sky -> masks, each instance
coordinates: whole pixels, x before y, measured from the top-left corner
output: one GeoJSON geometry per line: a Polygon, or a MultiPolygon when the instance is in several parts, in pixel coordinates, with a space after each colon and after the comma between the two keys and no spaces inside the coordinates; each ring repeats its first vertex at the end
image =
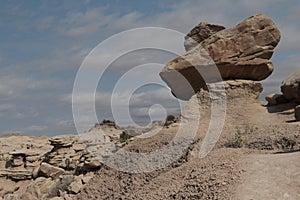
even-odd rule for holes
{"type": "MultiPolygon", "coordinates": [[[[0,135],[8,133],[17,132],[29,135],[52,135],[72,133],[76,133],[72,111],[72,98],[73,85],[78,71],[85,58],[97,45],[111,36],[132,28],[153,27],[160,27],[172,29],[184,33],[188,32],[201,21],[224,25],[226,27],[232,27],[246,18],[257,13],[264,13],[272,19],[281,31],[282,38],[272,58],[275,68],[273,74],[263,82],[264,90],[262,97],[270,93],[279,92],[281,81],[289,74],[299,69],[300,57],[300,22],[299,18],[300,4],[299,0],[216,0],[212,1],[194,0],[189,1],[163,0],[143,1],[139,0],[65,1],[56,0],[48,1],[10,1],[2,0],[0,10],[0,135]]],[[[161,63],[160,67],[177,56],[166,52],[145,50],[138,52],[132,52],[114,62],[100,80],[96,95],[96,109],[99,122],[103,119],[113,119],[110,104],[111,91],[118,79],[133,65],[150,62],[154,57],[156,62],[161,63]]],[[[168,114],[178,114],[180,110],[179,103],[170,93],[169,89],[158,85],[147,85],[137,90],[130,100],[130,113],[137,124],[145,124],[150,123],[149,111],[155,120],[161,119],[161,107],[152,105],[162,104],[168,114]]],[[[147,74],[136,73],[131,79],[145,79],[154,72],[147,74]]],[[[122,97],[127,92],[126,87],[118,94],[120,98],[119,107],[124,107],[122,97]]],[[[91,100],[83,95],[79,102],[82,108],[91,100]]],[[[89,127],[93,125],[96,121],[90,121],[89,115],[82,116],[89,127]]],[[[130,41],[124,41],[124,45],[130,41]]]]}

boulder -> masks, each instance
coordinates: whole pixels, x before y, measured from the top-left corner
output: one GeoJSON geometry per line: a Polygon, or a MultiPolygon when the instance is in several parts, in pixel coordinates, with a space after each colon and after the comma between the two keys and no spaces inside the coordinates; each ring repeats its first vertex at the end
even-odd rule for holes
{"type": "Polygon", "coordinates": [[[74,194],[78,194],[83,187],[84,186],[82,182],[82,177],[84,176],[77,176],[75,179],[75,181],[71,183],[69,187],[68,188],[69,192],[70,192],[74,194]]]}
{"type": "Polygon", "coordinates": [[[279,104],[286,103],[289,101],[283,96],[285,95],[279,94],[270,94],[265,97],[265,98],[268,103],[269,106],[277,105],[279,104]]]}
{"type": "Polygon", "coordinates": [[[72,192],[74,194],[78,194],[83,186],[84,185],[80,182],[73,182],[70,184],[69,191],[72,192]]]}
{"type": "Polygon", "coordinates": [[[295,117],[296,121],[300,121],[300,105],[299,105],[295,107],[295,117]]]}
{"type": "Polygon", "coordinates": [[[47,163],[43,163],[45,162],[41,163],[38,174],[39,176],[48,177],[46,178],[50,177],[54,179],[65,173],[65,170],[61,168],[53,166],[47,163]]]}
{"type": "Polygon", "coordinates": [[[81,179],[84,184],[86,184],[93,178],[93,174],[89,173],[91,174],[86,174],[86,175],[81,178],[83,179],[81,179]]]}
{"type": "Polygon", "coordinates": [[[160,73],[161,78],[167,83],[176,97],[187,101],[193,94],[202,88],[206,89],[206,83],[211,83],[223,80],[238,79],[244,79],[256,81],[265,80],[273,71],[273,65],[270,59],[276,46],[280,40],[280,32],[271,19],[261,13],[248,18],[233,28],[221,30],[214,33],[207,38],[201,41],[199,45],[191,49],[185,54],[169,62],[160,73]]]}
{"type": "Polygon", "coordinates": [[[59,181],[60,189],[62,190],[66,190],[73,181],[74,181],[75,177],[76,176],[70,175],[62,175],[59,177],[59,181]]]}
{"type": "Polygon", "coordinates": [[[300,103],[300,70],[291,74],[283,81],[281,86],[281,90],[285,98],[291,101],[293,101],[299,103],[300,103]]]}
{"type": "Polygon", "coordinates": [[[40,199],[52,198],[58,195],[59,189],[58,184],[59,186],[59,180],[52,180],[52,178],[49,178],[39,177],[27,187],[26,192],[30,194],[35,197],[35,198],[40,199]]]}

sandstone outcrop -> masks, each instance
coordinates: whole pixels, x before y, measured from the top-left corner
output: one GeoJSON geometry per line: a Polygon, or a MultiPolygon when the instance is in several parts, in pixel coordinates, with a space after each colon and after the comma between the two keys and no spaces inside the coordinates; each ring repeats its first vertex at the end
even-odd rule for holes
{"type": "Polygon", "coordinates": [[[94,128],[80,135],[63,135],[52,137],[34,137],[18,135],[19,136],[11,135],[13,136],[0,137],[0,181],[6,179],[15,183],[25,183],[20,186],[16,187],[12,184],[5,185],[0,191],[0,195],[6,199],[73,199],[72,197],[81,191],[81,190],[89,181],[97,170],[101,168],[102,164],[99,160],[99,152],[104,151],[108,144],[115,146],[119,141],[120,135],[123,131],[112,122],[106,120],[100,124],[96,124],[94,128]],[[91,147],[97,147],[93,154],[91,147]],[[91,139],[96,136],[96,140],[91,139]]]}
{"type": "Polygon", "coordinates": [[[292,73],[283,80],[281,86],[281,90],[282,94],[273,94],[267,95],[265,99],[268,101],[268,106],[275,106],[281,104],[288,103],[288,106],[293,107],[295,107],[294,111],[295,113],[295,117],[296,121],[300,121],[300,115],[299,106],[296,106],[300,104],[300,71],[295,71],[297,72],[292,73]]]}
{"type": "Polygon", "coordinates": [[[0,151],[1,156],[0,165],[0,177],[4,177],[19,181],[21,180],[32,179],[32,173],[35,167],[40,165],[41,161],[43,160],[43,156],[48,152],[51,151],[52,147],[49,142],[47,137],[41,137],[19,136],[10,136],[6,137],[2,137],[0,140],[1,152],[0,151]]]}
{"type": "Polygon", "coordinates": [[[270,106],[285,103],[292,102],[296,104],[300,104],[300,70],[293,73],[292,73],[283,80],[281,86],[281,90],[282,94],[271,94],[267,95],[265,99],[267,100],[270,106]]]}
{"type": "Polygon", "coordinates": [[[280,40],[280,32],[272,20],[265,15],[261,14],[257,14],[248,18],[233,28],[220,30],[222,26],[213,26],[218,28],[213,29],[207,28],[210,25],[203,23],[194,29],[188,35],[200,42],[197,46],[189,41],[185,42],[189,52],[169,62],[160,73],[161,78],[165,81],[172,90],[173,94],[178,98],[187,100],[196,92],[202,88],[206,89],[206,83],[210,83],[223,80],[242,79],[257,81],[263,80],[269,76],[273,70],[273,65],[270,59],[276,46],[280,40]],[[207,34],[201,34],[201,28],[205,28],[203,32],[207,32],[207,34]],[[197,38],[196,30],[201,37],[197,38]],[[215,65],[217,69],[213,67],[215,65]]]}
{"type": "Polygon", "coordinates": [[[300,103],[300,70],[291,74],[283,81],[281,86],[281,90],[285,98],[289,100],[289,101],[293,101],[297,103],[300,103]]]}

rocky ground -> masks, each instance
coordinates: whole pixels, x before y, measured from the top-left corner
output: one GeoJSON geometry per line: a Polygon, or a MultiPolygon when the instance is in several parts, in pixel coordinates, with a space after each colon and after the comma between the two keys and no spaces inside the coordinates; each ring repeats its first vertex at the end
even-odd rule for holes
{"type": "MultiPolygon", "coordinates": [[[[0,137],[1,153],[1,196],[5,199],[142,199],[258,199],[265,197],[281,199],[298,199],[300,188],[298,168],[300,144],[300,123],[294,120],[293,103],[270,106],[263,106],[256,99],[260,91],[258,83],[249,81],[229,81],[227,85],[227,105],[225,125],[220,138],[215,147],[205,158],[200,159],[198,155],[210,120],[210,112],[205,91],[199,92],[197,96],[200,102],[206,102],[199,107],[202,115],[196,136],[187,152],[177,161],[165,168],[151,172],[143,173],[127,173],[110,168],[102,164],[85,148],[84,143],[78,136],[72,135],[57,136],[52,138],[44,137],[34,137],[15,135],[0,137]]],[[[151,152],[162,147],[170,142],[177,133],[180,122],[176,122],[164,128],[158,133],[144,137],[133,137],[119,147],[130,152],[151,152]]],[[[108,135],[108,140],[113,141],[112,136],[118,136],[124,131],[113,124],[107,125],[97,125],[85,134],[94,133],[102,127],[108,135]]],[[[139,128],[140,133],[144,130],[139,128]]]]}
{"type": "Polygon", "coordinates": [[[119,128],[115,123],[105,119],[102,123],[96,125],[82,135],[62,135],[49,138],[48,136],[35,137],[16,134],[11,134],[0,137],[0,197],[6,199],[73,199],[89,181],[95,174],[99,170],[103,167],[101,160],[97,155],[93,154],[94,147],[103,152],[113,145],[116,148],[120,148],[126,144],[132,136],[140,135],[151,130],[157,126],[147,127],[133,127],[119,128]],[[93,139],[96,134],[96,140],[93,139]]]}

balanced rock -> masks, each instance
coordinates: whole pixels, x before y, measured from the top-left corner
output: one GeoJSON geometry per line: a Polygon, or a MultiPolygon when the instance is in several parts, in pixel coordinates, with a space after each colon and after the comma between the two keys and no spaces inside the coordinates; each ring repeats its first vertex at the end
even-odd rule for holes
{"type": "Polygon", "coordinates": [[[283,81],[281,86],[281,90],[285,98],[291,101],[293,101],[299,103],[300,101],[300,70],[291,74],[283,81]]]}
{"type": "MultiPolygon", "coordinates": [[[[273,65],[270,59],[276,46],[280,40],[280,32],[272,20],[265,15],[261,14],[257,14],[248,18],[233,28],[208,33],[206,39],[196,39],[200,41],[199,45],[192,48],[188,47],[189,51],[185,54],[169,62],[160,73],[161,78],[168,84],[175,96],[181,99],[187,100],[196,92],[202,88],[206,89],[206,83],[218,82],[222,80],[239,79],[244,79],[256,81],[265,80],[273,71],[273,65]]],[[[195,35],[195,33],[190,33],[190,35],[195,35]]]]}

